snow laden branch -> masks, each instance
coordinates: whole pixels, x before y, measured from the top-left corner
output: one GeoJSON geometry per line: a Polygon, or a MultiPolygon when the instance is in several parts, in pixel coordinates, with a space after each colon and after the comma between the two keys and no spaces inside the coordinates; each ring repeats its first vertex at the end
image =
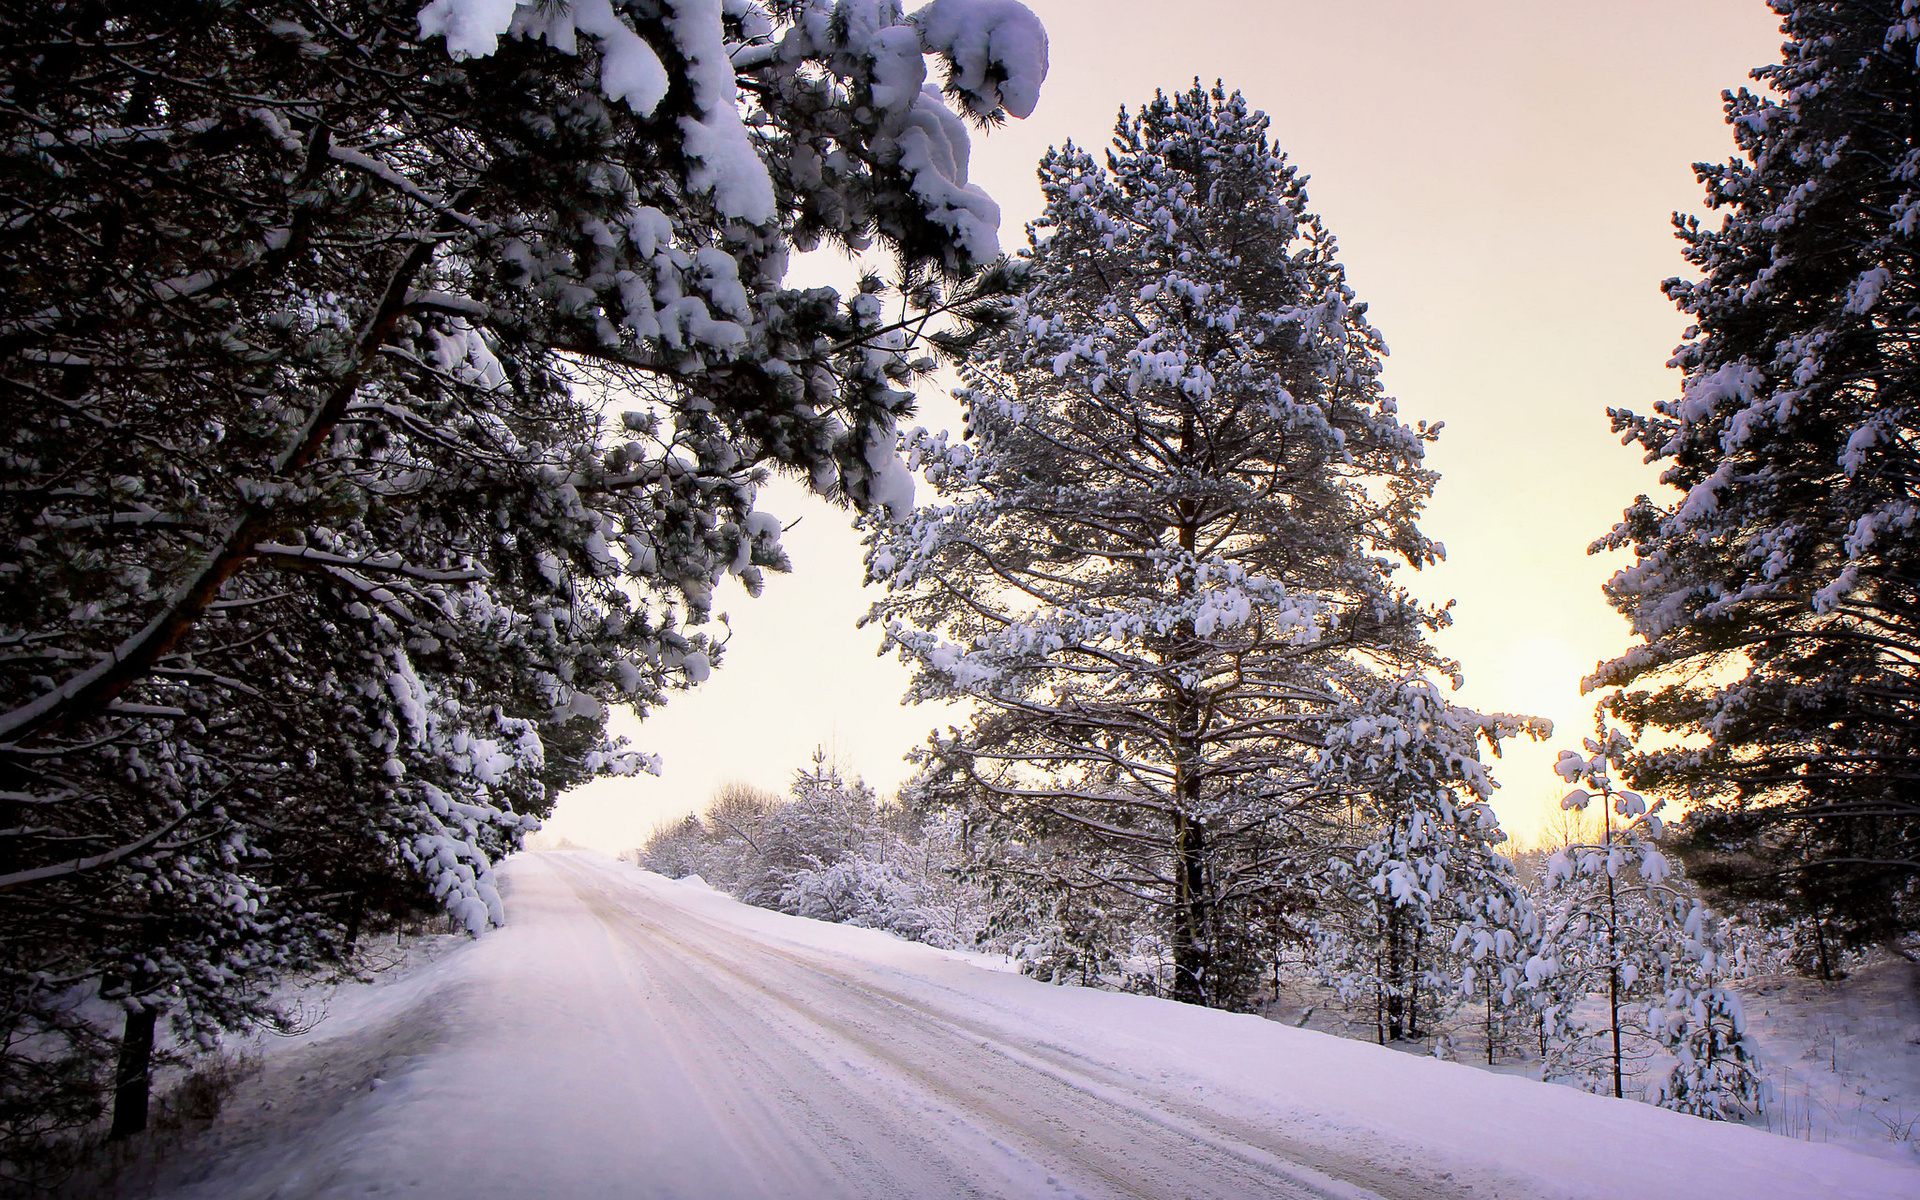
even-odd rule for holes
{"type": "Polygon", "coordinates": [[[721,650],[706,628],[717,586],[787,568],[776,517],[754,507],[765,471],[789,469],[855,506],[903,507],[895,428],[936,359],[1000,319],[1008,275],[994,270],[997,211],[966,175],[970,126],[1030,112],[1046,69],[1046,37],[1029,11],[1005,0],[759,4],[744,0],[563,0],[553,3],[288,0],[218,9],[181,24],[170,13],[57,4],[32,18],[40,56],[10,74],[0,146],[12,185],[0,203],[0,382],[16,400],[0,463],[7,576],[0,616],[0,798],[0,905],[4,1045],[67,1025],[47,979],[110,979],[133,1011],[167,1010],[194,1037],[258,1014],[275,975],[346,955],[369,923],[439,903],[476,931],[501,918],[493,866],[572,784],[657,765],[604,732],[611,705],[647,710],[708,677],[721,650]],[[848,296],[784,286],[792,250],[824,243],[894,249],[903,277],[848,296]]]}

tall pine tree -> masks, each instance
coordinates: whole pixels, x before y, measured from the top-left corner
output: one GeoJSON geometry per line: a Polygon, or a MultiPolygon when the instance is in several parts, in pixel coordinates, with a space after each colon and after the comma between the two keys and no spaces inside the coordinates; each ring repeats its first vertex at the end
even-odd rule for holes
{"type": "Polygon", "coordinates": [[[1697,168],[1720,224],[1676,219],[1686,256],[1701,277],[1668,281],[1665,291],[1694,322],[1673,361],[1686,375],[1681,395],[1646,414],[1614,410],[1614,426],[1663,468],[1662,481],[1684,493],[1677,501],[1640,497],[1597,549],[1630,548],[1636,560],[1607,584],[1608,596],[1642,640],[1587,680],[1587,687],[1623,686],[1607,705],[1633,727],[1694,736],[1678,744],[1664,735],[1629,765],[1633,782],[1692,802],[1688,833],[1695,878],[1776,913],[1859,943],[1920,925],[1920,807],[1911,784],[1920,761],[1920,371],[1915,335],[1920,299],[1914,235],[1920,215],[1920,16],[1903,0],[1773,0],[1787,36],[1782,61],[1753,72],[1772,94],[1728,93],[1725,108],[1740,156],[1697,168]]]}
{"type": "MultiPolygon", "coordinates": [[[[985,343],[968,376],[964,441],[920,435],[911,448],[939,497],[902,523],[874,528],[868,565],[891,593],[871,614],[915,669],[914,698],[965,697],[976,705],[969,725],[936,742],[931,786],[969,797],[985,830],[1042,850],[1021,860],[1058,894],[1091,891],[1152,912],[1170,953],[1175,998],[1222,1007],[1244,1003],[1257,973],[1254,932],[1267,910],[1289,907],[1326,859],[1322,826],[1368,784],[1319,769],[1329,744],[1387,684],[1445,664],[1425,639],[1445,615],[1422,607],[1393,579],[1396,568],[1428,565],[1440,553],[1415,524],[1435,477],[1421,462],[1430,431],[1403,423],[1378,383],[1382,345],[1347,285],[1332,237],[1308,209],[1303,179],[1268,139],[1268,121],[1238,94],[1198,86],[1122,115],[1104,165],[1076,145],[1050,151],[1039,168],[1047,206],[1025,258],[1028,281],[1007,330],[985,343]]],[[[1366,737],[1420,736],[1421,731],[1382,721],[1366,737]]]]}

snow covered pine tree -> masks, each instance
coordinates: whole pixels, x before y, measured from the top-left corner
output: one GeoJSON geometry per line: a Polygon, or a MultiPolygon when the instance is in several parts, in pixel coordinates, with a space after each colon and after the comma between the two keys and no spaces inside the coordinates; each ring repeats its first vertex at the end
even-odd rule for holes
{"type": "Polygon", "coordinates": [[[1677,502],[1640,497],[1596,550],[1631,547],[1636,560],[1608,583],[1608,596],[1643,641],[1587,679],[1586,687],[1624,686],[1606,706],[1627,724],[1698,736],[1632,758],[1626,772],[1635,785],[1688,799],[1685,852],[1697,882],[1774,913],[1855,945],[1920,927],[1920,802],[1911,783],[1920,760],[1920,530],[1915,529],[1920,383],[1913,336],[1920,286],[1911,244],[1920,211],[1920,10],[1909,0],[1773,0],[1788,39],[1782,61],[1753,72],[1774,94],[1729,93],[1725,110],[1741,157],[1698,167],[1711,206],[1726,211],[1718,229],[1676,218],[1686,257],[1702,277],[1668,281],[1665,291],[1695,322],[1672,362],[1686,372],[1682,395],[1647,414],[1613,411],[1614,427],[1665,468],[1661,480],[1685,493],[1677,502]]]}
{"type": "Polygon", "coordinates": [[[1329,743],[1384,687],[1444,663],[1424,638],[1446,615],[1419,605],[1390,578],[1395,563],[1421,567],[1440,553],[1414,524],[1435,478],[1420,462],[1431,429],[1403,425],[1377,382],[1382,345],[1346,285],[1331,236],[1307,210],[1303,184],[1241,95],[1197,87],[1122,115],[1105,169],[1076,145],[1050,151],[1039,167],[1046,202],[1013,321],[969,360],[964,443],[916,432],[910,452],[939,496],[901,523],[872,526],[868,570],[891,591],[869,614],[916,670],[912,699],[963,697],[977,704],[968,726],[936,741],[925,786],[978,804],[981,833],[1039,848],[1027,865],[1053,864],[1053,885],[1147,906],[1171,955],[1173,996],[1218,1007],[1245,1004],[1257,970],[1251,934],[1265,908],[1292,907],[1326,863],[1325,820],[1366,782],[1317,770],[1329,743]]]}
{"type": "Polygon", "coordinates": [[[1431,680],[1393,682],[1357,699],[1347,719],[1333,728],[1316,772],[1350,798],[1346,819],[1335,822],[1311,924],[1321,972],[1347,997],[1373,1000],[1379,1042],[1419,1036],[1420,995],[1429,996],[1429,1019],[1436,1020],[1461,999],[1478,999],[1491,1063],[1507,1010],[1521,1001],[1522,965],[1538,940],[1534,908],[1498,846],[1506,838],[1488,802],[1496,785],[1478,756],[1482,742],[1496,750],[1506,736],[1549,736],[1552,725],[1542,719],[1478,714],[1448,703],[1431,680]]]}
{"type": "Polygon", "coordinates": [[[1546,872],[1550,899],[1543,914],[1538,953],[1525,968],[1539,999],[1548,1050],[1544,1077],[1566,1079],[1619,1098],[1659,1055],[1670,1059],[1665,1075],[1635,1086],[1656,1104],[1716,1120],[1761,1107],[1762,1085],[1739,999],[1721,983],[1729,944],[1719,918],[1676,884],[1672,865],[1654,844],[1664,832],[1658,800],[1650,808],[1639,794],[1615,786],[1611,772],[1631,757],[1631,742],[1622,732],[1604,727],[1584,744],[1587,752],[1562,751],[1555,768],[1565,782],[1579,784],[1563,800],[1563,809],[1581,812],[1597,800],[1602,816],[1598,843],[1568,845],[1550,857],[1546,872]],[[1603,1019],[1595,1021],[1580,1010],[1596,1003],[1603,1019]]]}
{"type": "Polygon", "coordinates": [[[1046,69],[1045,33],[1012,0],[936,0],[910,15],[889,0],[557,0],[349,0],[54,2],[0,6],[6,196],[0,203],[0,384],[5,390],[0,628],[0,1079],[8,1131],[27,1140],[97,1111],[99,1039],[71,1006],[93,987],[128,1009],[117,1132],[143,1120],[150,1035],[161,1011],[198,1035],[262,1012],[273,975],[341,951],[368,905],[406,889],[436,896],[473,930],[500,917],[490,869],[566,783],[647,763],[606,742],[607,705],[649,706],[707,675],[714,649],[698,630],[717,581],[784,566],[775,518],[752,510],[761,463],[791,468],[860,505],[887,496],[905,380],[931,366],[871,282],[852,298],[781,287],[791,246],[891,244],[912,286],[901,313],[983,317],[994,285],[952,282],[996,257],[996,209],[965,177],[967,128],[927,73],[943,62],[946,97],[979,122],[1030,112],[1046,69]],[[67,1042],[65,1074],[50,1079],[44,1035],[67,1042]],[[610,424],[601,406],[622,392],[632,412],[610,424]]]}

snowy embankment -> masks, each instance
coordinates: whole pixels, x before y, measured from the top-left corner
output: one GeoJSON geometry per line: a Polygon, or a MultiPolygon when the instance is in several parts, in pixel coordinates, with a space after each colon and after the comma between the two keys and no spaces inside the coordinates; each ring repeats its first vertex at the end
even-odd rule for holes
{"type": "Polygon", "coordinates": [[[1771,1087],[1771,1104],[1761,1123],[1765,1128],[1809,1141],[1846,1143],[1865,1151],[1912,1163],[1920,1159],[1920,966],[1886,953],[1850,965],[1847,979],[1826,983],[1787,972],[1756,978],[1740,984],[1750,1034],[1758,1044],[1764,1072],[1771,1087]]]}
{"type": "Polygon", "coordinates": [[[178,1155],[158,1193],[174,1200],[387,1195],[567,1200],[606,1197],[827,1199],[864,1196],[1155,1197],[1920,1197],[1920,1168],[1403,1054],[1250,1017],[1026,980],[988,960],[748,907],[695,884],[675,883],[588,853],[519,855],[506,866],[509,926],[391,983],[342,990],[327,1021],[302,1041],[273,1049],[263,1070],[201,1141],[178,1155]]]}

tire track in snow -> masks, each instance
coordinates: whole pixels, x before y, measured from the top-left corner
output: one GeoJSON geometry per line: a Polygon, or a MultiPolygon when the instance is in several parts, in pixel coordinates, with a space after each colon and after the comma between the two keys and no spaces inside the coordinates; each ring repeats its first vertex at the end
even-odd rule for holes
{"type": "MultiPolygon", "coordinates": [[[[1168,1089],[1149,1101],[1140,1092],[1151,1081],[1041,1039],[1015,1047],[1005,1030],[938,1009],[903,994],[835,970],[820,960],[806,958],[763,943],[754,943],[755,949],[873,1000],[879,1000],[971,1037],[982,1046],[1050,1075],[1064,1085],[1098,1098],[1185,1136],[1215,1144],[1226,1153],[1242,1154],[1249,1149],[1265,1152],[1253,1160],[1265,1166],[1276,1162],[1283,1171],[1306,1167],[1323,1179],[1299,1181],[1310,1189],[1330,1183],[1359,1186],[1376,1195],[1397,1200],[1447,1200],[1473,1191],[1443,1178],[1421,1178],[1415,1170],[1338,1155],[1321,1146],[1283,1137],[1273,1128],[1244,1122],[1168,1089]]],[[[676,921],[697,922],[722,939],[738,936],[696,915],[677,910],[676,921]]]]}
{"type": "Polygon", "coordinates": [[[688,952],[659,937],[639,932],[633,915],[572,871],[558,872],[620,950],[631,955],[637,989],[655,1023],[676,1038],[675,1052],[704,1105],[736,1122],[731,1138],[746,1167],[753,1168],[768,1159],[787,1162],[788,1188],[769,1191],[779,1197],[901,1196],[952,1197],[1005,1194],[1005,1187],[978,1187],[977,1174],[936,1159],[905,1160],[897,1153],[871,1153],[868,1143],[879,1143],[883,1150],[924,1133],[903,1123],[901,1110],[844,1083],[845,1063],[794,1040],[792,1028],[769,1028],[769,1014],[752,1002],[767,999],[758,985],[746,996],[738,978],[718,987],[710,976],[687,970],[688,952]]]}
{"type": "MultiPolygon", "coordinates": [[[[866,1109],[856,1130],[895,1130],[898,1119],[856,1095],[877,1085],[893,1090],[899,1102],[948,1119],[946,1136],[998,1151],[1000,1174],[1016,1194],[1078,1194],[1152,1199],[1233,1200],[1242,1197],[1392,1198],[1396,1200],[1438,1200],[1472,1190],[1304,1145],[1161,1089],[1147,1095],[1152,1082],[1035,1039],[1014,1043],[1005,1032],[837,970],[821,957],[766,943],[746,931],[725,927],[677,906],[670,907],[603,871],[555,857],[548,859],[597,919],[644,961],[650,976],[681,993],[682,1003],[706,1007],[702,1019],[748,1047],[786,1043],[808,1054],[815,1085],[799,1102],[808,1108],[823,1102],[822,1090],[844,1093],[836,1102],[866,1109]]],[[[762,1076],[779,1064],[734,1062],[733,1068],[762,1076]]],[[[935,1187],[865,1194],[958,1195],[935,1187]]],[[[913,1134],[937,1157],[923,1129],[913,1134]]]]}

